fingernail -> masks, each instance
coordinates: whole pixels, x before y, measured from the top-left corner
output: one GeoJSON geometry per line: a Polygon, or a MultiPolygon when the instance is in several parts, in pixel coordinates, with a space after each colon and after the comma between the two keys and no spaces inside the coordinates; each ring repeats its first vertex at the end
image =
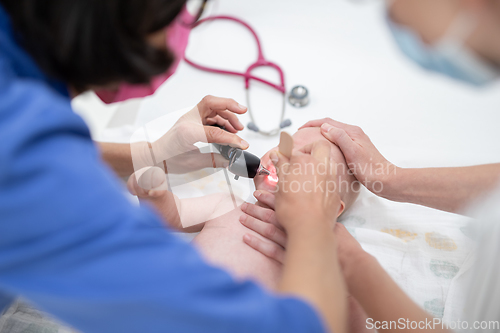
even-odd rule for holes
{"type": "Polygon", "coordinates": [[[244,224],[246,222],[247,218],[247,216],[245,215],[241,215],[239,219],[240,222],[244,224]]]}
{"type": "Polygon", "coordinates": [[[244,211],[248,208],[248,202],[247,204],[246,202],[241,205],[241,210],[244,211]]]}
{"type": "Polygon", "coordinates": [[[279,161],[279,158],[276,152],[272,151],[269,156],[270,160],[275,164],[279,161]]]}
{"type": "Polygon", "coordinates": [[[243,237],[243,240],[248,243],[251,241],[251,237],[247,234],[246,233],[243,237]]]}
{"type": "Polygon", "coordinates": [[[326,132],[329,132],[333,127],[333,126],[327,123],[323,123],[325,124],[322,124],[321,129],[326,132]]]}
{"type": "Polygon", "coordinates": [[[238,104],[238,107],[242,110],[247,110],[247,107],[244,106],[240,104],[238,104]]]}
{"type": "Polygon", "coordinates": [[[247,149],[249,147],[249,143],[244,140],[241,141],[241,146],[243,149],[247,149]]]}
{"type": "Polygon", "coordinates": [[[261,195],[261,192],[259,191],[255,191],[254,193],[254,197],[258,199],[261,195]]]}

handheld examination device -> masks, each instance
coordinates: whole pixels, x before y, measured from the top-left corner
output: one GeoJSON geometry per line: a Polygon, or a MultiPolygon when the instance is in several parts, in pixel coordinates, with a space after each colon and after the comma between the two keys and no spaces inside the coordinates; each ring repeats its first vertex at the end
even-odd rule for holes
{"type": "Polygon", "coordinates": [[[229,161],[228,170],[234,174],[237,181],[239,177],[250,178],[254,178],[258,175],[271,175],[270,171],[263,167],[259,158],[256,156],[246,151],[241,150],[241,149],[224,145],[216,144],[212,144],[219,152],[223,157],[229,161]]]}
{"type": "MultiPolygon", "coordinates": [[[[237,181],[239,177],[250,178],[254,178],[258,175],[269,175],[272,173],[262,166],[260,159],[256,156],[248,152],[241,149],[225,145],[217,144],[213,143],[213,145],[223,157],[229,161],[228,170],[234,174],[237,181]]],[[[216,124],[210,126],[218,127],[223,130],[227,130],[224,128],[226,127],[216,124]]]]}

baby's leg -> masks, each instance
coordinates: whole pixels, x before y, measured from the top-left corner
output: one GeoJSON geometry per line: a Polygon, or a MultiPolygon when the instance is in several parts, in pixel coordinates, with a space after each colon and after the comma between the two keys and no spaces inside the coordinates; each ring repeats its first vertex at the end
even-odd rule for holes
{"type": "Polygon", "coordinates": [[[237,208],[224,215],[207,222],[201,232],[194,240],[194,244],[201,250],[202,254],[209,263],[225,269],[238,279],[250,279],[260,283],[270,290],[274,290],[280,278],[281,270],[281,264],[265,256],[251,248],[243,242],[243,236],[249,232],[263,238],[242,225],[239,221],[240,216],[244,214],[239,208],[237,208]]]}

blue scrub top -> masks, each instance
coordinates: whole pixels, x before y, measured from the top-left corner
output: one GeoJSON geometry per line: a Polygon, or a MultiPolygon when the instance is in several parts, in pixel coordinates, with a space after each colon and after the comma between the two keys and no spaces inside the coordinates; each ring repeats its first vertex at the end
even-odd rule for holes
{"type": "Polygon", "coordinates": [[[70,100],[64,85],[48,79],[15,40],[6,12],[0,7],[0,306],[4,306],[16,296],[22,296],[79,330],[92,333],[166,332],[323,332],[324,327],[314,310],[302,301],[294,298],[273,296],[251,282],[235,282],[227,273],[206,264],[194,248],[164,228],[159,217],[149,210],[131,205],[123,194],[123,189],[116,177],[102,162],[84,122],[71,109],[70,100]]]}

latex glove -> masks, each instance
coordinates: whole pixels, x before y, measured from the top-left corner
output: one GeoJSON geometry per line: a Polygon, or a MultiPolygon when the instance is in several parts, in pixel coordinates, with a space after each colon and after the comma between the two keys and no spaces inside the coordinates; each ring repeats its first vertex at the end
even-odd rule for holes
{"type": "Polygon", "coordinates": [[[381,154],[361,128],[339,122],[329,118],[311,121],[300,127],[321,127],[322,134],[330,141],[339,147],[344,155],[348,166],[353,175],[367,188],[372,192],[378,195],[383,195],[383,189],[397,173],[397,167],[391,163],[381,154]]]}
{"type": "Polygon", "coordinates": [[[153,143],[140,143],[132,145],[132,155],[135,171],[151,165],[166,168],[168,173],[186,173],[208,167],[220,168],[228,166],[228,161],[218,154],[202,153],[194,144],[200,142],[215,143],[246,149],[250,146],[235,133],[245,128],[238,119],[236,114],[244,114],[248,109],[231,99],[210,96],[206,96],[196,107],[181,117],[165,135],[153,143]],[[216,124],[226,129],[224,130],[214,126],[216,124]]]}

